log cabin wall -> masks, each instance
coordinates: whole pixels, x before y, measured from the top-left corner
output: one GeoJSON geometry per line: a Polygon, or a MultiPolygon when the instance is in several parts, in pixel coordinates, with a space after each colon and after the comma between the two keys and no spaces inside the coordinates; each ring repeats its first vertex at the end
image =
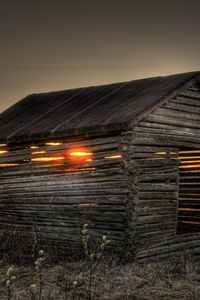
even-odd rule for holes
{"type": "MultiPolygon", "coordinates": [[[[138,205],[135,214],[137,214],[136,223],[135,236],[137,247],[137,257],[141,259],[157,256],[168,255],[184,248],[196,248],[200,246],[200,233],[193,233],[191,215],[200,218],[200,212],[198,204],[197,206],[198,195],[195,195],[196,205],[192,207],[188,202],[192,198],[187,195],[183,194],[184,188],[191,187],[191,177],[188,183],[182,179],[179,183],[179,177],[182,178],[185,169],[180,168],[181,158],[180,150],[185,149],[200,149],[200,85],[195,85],[185,90],[149,115],[144,119],[134,128],[132,145],[133,149],[132,160],[130,161],[129,168],[134,171],[133,176],[135,177],[138,205]],[[181,221],[183,206],[184,208],[184,214],[190,215],[190,231],[188,234],[178,235],[177,230],[178,221],[181,221]],[[179,184],[181,184],[181,192],[179,196],[179,184]]],[[[196,160],[193,164],[190,169],[195,177],[196,184],[194,193],[198,194],[198,178],[200,170],[196,160]]],[[[200,231],[200,226],[196,232],[200,231]]]]}
{"type": "Polygon", "coordinates": [[[129,139],[118,133],[108,136],[93,136],[86,138],[65,139],[25,144],[1,145],[0,164],[0,231],[9,234],[14,233],[23,238],[30,238],[37,234],[40,240],[56,243],[63,242],[72,248],[77,246],[81,239],[81,228],[84,223],[88,223],[90,235],[97,239],[106,234],[111,241],[110,249],[119,252],[126,246],[132,253],[134,246],[132,240],[131,217],[132,198],[130,194],[132,187],[128,173],[125,168],[126,153],[128,149],[129,139]]]}

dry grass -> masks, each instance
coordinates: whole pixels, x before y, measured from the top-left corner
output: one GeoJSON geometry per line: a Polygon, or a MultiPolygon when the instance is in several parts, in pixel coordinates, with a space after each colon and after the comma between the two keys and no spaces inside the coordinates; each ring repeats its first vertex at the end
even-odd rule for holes
{"type": "MultiPolygon", "coordinates": [[[[98,299],[121,300],[126,299],[143,300],[162,299],[167,300],[171,299],[192,300],[200,300],[200,257],[193,256],[186,252],[178,256],[158,262],[152,262],[140,264],[136,263],[119,264],[114,261],[104,258],[97,264],[93,273],[91,291],[88,290],[89,264],[88,260],[73,262],[67,262],[54,265],[47,261],[42,269],[42,279],[43,283],[42,300],[49,300],[84,299],[98,299]]],[[[21,300],[38,299],[37,288],[33,291],[35,294],[35,298],[31,298],[30,285],[35,283],[38,287],[38,275],[33,266],[23,266],[17,265],[15,269],[17,279],[12,288],[12,300],[21,300]]],[[[6,287],[4,282],[5,276],[8,267],[2,260],[0,268],[0,299],[7,299],[6,287]]]]}

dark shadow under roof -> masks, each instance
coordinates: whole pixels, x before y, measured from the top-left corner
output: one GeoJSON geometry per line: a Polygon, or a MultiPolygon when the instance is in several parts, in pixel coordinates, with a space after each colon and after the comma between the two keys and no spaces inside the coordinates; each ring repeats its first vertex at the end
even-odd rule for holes
{"type": "Polygon", "coordinates": [[[193,72],[168,76],[143,79],[126,82],[83,88],[72,89],[64,91],[37,94],[33,94],[26,97],[0,114],[0,140],[8,142],[39,140],[45,138],[55,138],[61,136],[67,136],[81,134],[87,132],[93,132],[118,130],[131,128],[135,124],[162,103],[177,94],[182,88],[195,82],[200,79],[200,72],[193,72]]]}

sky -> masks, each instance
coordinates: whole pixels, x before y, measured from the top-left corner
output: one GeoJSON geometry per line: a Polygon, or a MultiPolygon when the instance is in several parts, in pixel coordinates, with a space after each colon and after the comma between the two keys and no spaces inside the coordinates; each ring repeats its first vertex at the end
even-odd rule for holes
{"type": "Polygon", "coordinates": [[[200,24],[200,0],[194,0],[115,0],[25,0],[0,0],[0,111],[4,110],[28,94],[67,89],[77,87],[95,85],[125,81],[141,78],[179,73],[200,70],[200,36],[199,32],[200,24]]]}

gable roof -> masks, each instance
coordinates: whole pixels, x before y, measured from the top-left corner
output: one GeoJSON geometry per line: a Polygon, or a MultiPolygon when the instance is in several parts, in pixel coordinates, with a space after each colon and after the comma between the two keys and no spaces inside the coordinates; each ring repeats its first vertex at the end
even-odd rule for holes
{"type": "Polygon", "coordinates": [[[87,132],[93,132],[119,130],[130,128],[161,104],[176,95],[182,89],[200,79],[200,72],[193,72],[174,75],[136,80],[127,82],[73,89],[62,91],[29,95],[0,114],[0,140],[8,142],[39,140],[45,138],[55,138],[61,136],[66,136],[75,135],[87,132]]]}

